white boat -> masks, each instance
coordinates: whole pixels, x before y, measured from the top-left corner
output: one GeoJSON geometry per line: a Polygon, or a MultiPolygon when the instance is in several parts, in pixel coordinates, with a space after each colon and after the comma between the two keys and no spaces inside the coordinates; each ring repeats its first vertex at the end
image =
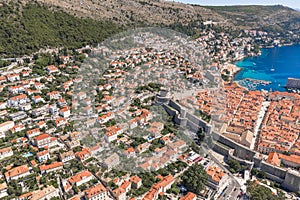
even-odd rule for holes
{"type": "Polygon", "coordinates": [[[272,66],[273,67],[269,70],[273,72],[274,70],[275,72],[275,68],[272,66]]]}

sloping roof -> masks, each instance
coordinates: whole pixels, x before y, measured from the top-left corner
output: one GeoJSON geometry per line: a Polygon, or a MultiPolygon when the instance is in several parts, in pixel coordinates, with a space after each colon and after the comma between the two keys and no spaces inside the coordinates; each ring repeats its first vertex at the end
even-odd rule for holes
{"type": "Polygon", "coordinates": [[[50,135],[46,133],[42,134],[38,136],[36,136],[35,140],[38,141],[45,139],[50,137],[50,135]]]}
{"type": "Polygon", "coordinates": [[[280,163],[279,154],[275,152],[271,152],[271,154],[270,152],[266,161],[268,163],[276,166],[280,166],[280,163]]]}
{"type": "Polygon", "coordinates": [[[196,198],[196,194],[192,193],[193,192],[189,192],[184,196],[179,199],[182,200],[192,200],[196,198]]]}
{"type": "Polygon", "coordinates": [[[211,177],[211,179],[219,183],[221,179],[222,179],[225,174],[219,167],[213,166],[209,166],[206,170],[207,174],[211,177]]]}
{"type": "Polygon", "coordinates": [[[288,156],[290,155],[279,154],[279,158],[282,160],[288,161],[293,163],[298,164],[300,165],[300,156],[294,155],[292,155],[288,156]]]}
{"type": "Polygon", "coordinates": [[[107,187],[106,189],[100,182],[99,184],[88,189],[84,191],[86,195],[88,198],[92,198],[94,196],[107,191],[107,187]]]}
{"type": "Polygon", "coordinates": [[[72,184],[76,183],[86,178],[87,177],[93,176],[92,175],[92,173],[86,170],[81,172],[80,172],[76,174],[69,178],[69,182],[72,184]]]}
{"type": "Polygon", "coordinates": [[[38,168],[40,168],[40,171],[46,171],[52,169],[58,168],[63,166],[63,163],[61,162],[54,162],[48,165],[42,165],[38,168]]]}
{"type": "Polygon", "coordinates": [[[29,169],[27,165],[22,165],[17,167],[16,167],[6,172],[5,175],[6,178],[11,177],[12,177],[22,174],[29,172],[29,169]]]}

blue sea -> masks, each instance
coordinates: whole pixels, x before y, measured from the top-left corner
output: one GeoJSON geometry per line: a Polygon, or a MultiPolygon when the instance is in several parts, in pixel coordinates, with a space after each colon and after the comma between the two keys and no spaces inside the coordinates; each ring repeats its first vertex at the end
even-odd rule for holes
{"type": "Polygon", "coordinates": [[[300,78],[300,45],[296,45],[292,46],[287,46],[271,48],[266,49],[262,49],[262,55],[257,57],[252,57],[246,58],[234,64],[243,69],[236,75],[235,80],[239,82],[241,85],[245,86],[250,89],[255,89],[260,90],[262,89],[270,91],[271,88],[273,92],[274,91],[285,91],[284,85],[285,86],[288,78],[300,78]],[[246,78],[256,79],[272,82],[268,85],[257,84],[253,84],[248,82],[242,81],[246,78]]]}

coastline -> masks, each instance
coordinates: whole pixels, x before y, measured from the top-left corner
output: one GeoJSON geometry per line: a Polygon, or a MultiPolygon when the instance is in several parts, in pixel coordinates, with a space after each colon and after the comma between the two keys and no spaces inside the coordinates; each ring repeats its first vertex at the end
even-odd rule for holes
{"type": "MultiPolygon", "coordinates": [[[[236,84],[237,86],[246,89],[244,90],[249,90],[248,88],[242,85],[237,81],[235,81],[235,77],[239,72],[243,70],[241,67],[239,67],[236,65],[232,63],[229,63],[225,64],[225,69],[224,67],[222,70],[228,69],[226,67],[231,66],[234,68],[234,72],[233,70],[232,74],[230,74],[231,80],[228,82],[236,84]]],[[[244,59],[243,57],[241,60],[244,59]]]]}
{"type": "Polygon", "coordinates": [[[250,90],[265,90],[293,92],[295,91],[289,90],[285,87],[289,78],[295,78],[300,79],[299,75],[296,70],[299,68],[288,68],[288,74],[286,74],[285,67],[288,64],[282,65],[278,64],[273,67],[270,73],[268,70],[268,66],[270,69],[271,63],[289,63],[286,61],[292,62],[289,66],[300,66],[297,63],[298,58],[294,56],[289,57],[289,52],[294,52],[295,56],[299,50],[300,44],[296,43],[293,44],[287,44],[280,46],[275,46],[272,48],[265,48],[267,47],[260,48],[260,53],[255,55],[249,55],[242,57],[239,59],[232,60],[230,64],[234,65],[238,68],[232,76],[231,82],[235,82],[239,84],[239,86],[243,85],[250,90]],[[260,58],[255,57],[263,55],[267,53],[263,58],[263,63],[260,63],[260,66],[254,66],[260,58]],[[243,70],[246,70],[246,74],[237,74],[243,70]],[[247,62],[254,62],[253,69],[250,65],[252,64],[247,62]],[[281,76],[280,80],[274,77],[276,77],[281,76]],[[244,65],[243,59],[246,63],[244,65]],[[276,58],[273,57],[277,54],[276,58]],[[282,57],[283,54],[286,57],[282,57]],[[264,64],[268,62],[270,64],[264,64]],[[273,55],[272,57],[269,55],[273,55]]]}
{"type": "Polygon", "coordinates": [[[262,49],[266,47],[264,47],[262,48],[261,47],[258,53],[254,55],[242,56],[239,58],[230,62],[229,64],[235,66],[235,70],[236,69],[231,75],[231,82],[233,82],[237,84],[238,86],[246,89],[248,90],[250,89],[245,86],[241,85],[237,80],[235,80],[237,74],[243,70],[243,68],[236,65],[235,63],[244,59],[248,59],[246,58],[261,56],[262,54],[262,49]]]}
{"type": "MultiPolygon", "coordinates": [[[[236,65],[235,63],[244,59],[246,59],[252,57],[256,57],[261,56],[263,51],[262,49],[269,49],[267,48],[271,49],[277,47],[273,45],[268,47],[267,46],[261,47],[260,48],[258,53],[256,54],[249,55],[245,56],[242,56],[239,58],[230,62],[230,64],[235,66],[237,70],[232,74],[231,78],[231,82],[235,82],[238,86],[244,88],[248,90],[250,90],[249,88],[240,84],[239,81],[235,80],[237,74],[243,70],[243,68],[236,65]]],[[[291,44],[287,45],[283,44],[283,46],[288,46],[297,45],[295,44],[291,44]]],[[[262,81],[264,81],[263,79],[262,81]]]]}

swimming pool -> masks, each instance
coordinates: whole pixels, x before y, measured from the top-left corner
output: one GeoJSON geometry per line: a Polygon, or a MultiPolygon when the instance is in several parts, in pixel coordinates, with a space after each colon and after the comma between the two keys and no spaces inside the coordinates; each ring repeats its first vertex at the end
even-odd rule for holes
{"type": "Polygon", "coordinates": [[[26,153],[22,156],[26,158],[32,156],[34,154],[31,152],[27,152],[29,153],[26,153]]]}

